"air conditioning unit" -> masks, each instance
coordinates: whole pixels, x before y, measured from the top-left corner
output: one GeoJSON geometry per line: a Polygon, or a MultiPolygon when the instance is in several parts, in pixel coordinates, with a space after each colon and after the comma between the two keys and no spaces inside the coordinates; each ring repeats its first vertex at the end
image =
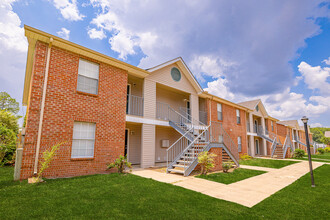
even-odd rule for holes
{"type": "Polygon", "coordinates": [[[162,143],[161,147],[168,148],[169,146],[169,140],[165,139],[161,141],[163,142],[162,143]]]}

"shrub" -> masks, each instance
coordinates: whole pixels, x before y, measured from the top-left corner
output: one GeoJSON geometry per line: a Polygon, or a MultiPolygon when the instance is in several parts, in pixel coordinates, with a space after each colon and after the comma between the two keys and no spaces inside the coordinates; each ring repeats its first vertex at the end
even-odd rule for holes
{"type": "Polygon", "coordinates": [[[16,148],[16,136],[14,131],[5,127],[0,124],[0,166],[7,164],[13,163],[14,156],[16,148]]]}
{"type": "Polygon", "coordinates": [[[324,155],[325,151],[323,148],[318,148],[317,151],[317,153],[322,155],[323,153],[324,155]]]}
{"type": "Polygon", "coordinates": [[[244,154],[239,158],[244,161],[246,160],[250,160],[253,158],[251,156],[247,154],[244,154]]]}
{"type": "Polygon", "coordinates": [[[227,173],[230,168],[232,168],[233,163],[231,162],[223,162],[222,164],[223,172],[226,173],[227,173]]]}
{"type": "Polygon", "coordinates": [[[305,151],[301,149],[295,149],[294,154],[294,158],[303,158],[304,154],[305,156],[305,151]]]}
{"type": "Polygon", "coordinates": [[[210,169],[214,167],[214,159],[217,155],[213,153],[211,153],[204,151],[206,152],[201,152],[198,157],[198,163],[200,164],[201,168],[201,173],[202,175],[206,175],[210,169]]]}
{"type": "Polygon", "coordinates": [[[43,182],[42,181],[42,175],[44,171],[48,168],[50,163],[53,159],[56,154],[56,152],[63,143],[64,145],[63,141],[62,143],[57,144],[53,146],[52,147],[50,151],[49,150],[45,150],[43,153],[43,161],[41,163],[41,168],[39,170],[37,177],[35,179],[35,183],[43,182]]]}
{"type": "Polygon", "coordinates": [[[108,169],[110,169],[116,167],[118,171],[118,173],[123,173],[126,167],[130,168],[132,167],[130,162],[128,162],[126,157],[121,155],[120,154],[119,158],[116,159],[115,162],[108,165],[108,169]]]}
{"type": "Polygon", "coordinates": [[[327,147],[324,149],[326,153],[330,153],[330,147],[327,147]]]}

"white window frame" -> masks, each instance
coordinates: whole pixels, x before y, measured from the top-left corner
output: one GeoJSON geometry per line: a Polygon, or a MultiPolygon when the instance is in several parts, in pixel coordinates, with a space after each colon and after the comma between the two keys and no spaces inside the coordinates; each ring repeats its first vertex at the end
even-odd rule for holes
{"type": "Polygon", "coordinates": [[[72,145],[71,154],[71,158],[92,158],[94,157],[95,145],[95,139],[96,127],[96,123],[88,122],[75,121],[74,123],[73,132],[72,145]],[[82,134],[80,133],[85,131],[79,130],[81,131],[74,130],[79,128],[77,127],[83,125],[83,123],[86,127],[86,125],[91,126],[87,128],[89,129],[92,128],[93,134],[89,137],[82,137],[80,135],[82,134]],[[92,149],[88,149],[86,146],[86,149],[81,148],[81,146],[78,146],[80,143],[76,146],[75,145],[76,141],[81,141],[92,142],[92,149]],[[86,150],[85,155],[75,154],[74,153],[75,150],[86,150]],[[87,156],[87,152],[88,150],[92,150],[92,154],[88,155],[87,156]],[[79,138],[76,136],[80,136],[79,138]]]}
{"type": "Polygon", "coordinates": [[[77,86],[77,91],[91,94],[96,95],[98,94],[99,80],[99,64],[83,59],[80,58],[79,61],[78,71],[77,86]],[[96,87],[96,91],[94,92],[87,91],[82,88],[78,88],[80,87],[79,78],[81,77],[98,81],[97,82],[96,87]],[[90,70],[94,69],[96,71],[88,71],[88,69],[90,70]]]}
{"type": "Polygon", "coordinates": [[[217,103],[217,116],[218,120],[222,121],[223,119],[222,108],[222,104],[221,103],[217,103]]]}
{"type": "Polygon", "coordinates": [[[240,110],[238,109],[236,109],[236,110],[237,124],[241,124],[240,110]]]}
{"type": "Polygon", "coordinates": [[[238,146],[238,152],[242,152],[242,145],[241,140],[242,142],[241,136],[238,136],[237,140],[238,146]]]}

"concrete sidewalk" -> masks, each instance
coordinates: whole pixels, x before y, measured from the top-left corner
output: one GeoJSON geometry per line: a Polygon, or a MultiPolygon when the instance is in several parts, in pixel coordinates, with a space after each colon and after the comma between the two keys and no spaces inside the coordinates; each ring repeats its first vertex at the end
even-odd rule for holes
{"type": "MultiPolygon", "coordinates": [[[[269,172],[227,185],[199,178],[191,177],[184,177],[180,175],[163,173],[152,170],[141,170],[133,171],[132,173],[139,176],[147,178],[151,178],[158,181],[168,183],[208,195],[217,198],[237,203],[248,207],[252,207],[278,191],[291,184],[304,175],[309,172],[309,168],[307,160],[302,162],[293,164],[279,169],[266,168],[269,172]]],[[[313,169],[325,164],[321,162],[313,162],[313,169]]],[[[264,168],[257,167],[247,166],[251,169],[257,169],[264,170],[264,168]]]]}

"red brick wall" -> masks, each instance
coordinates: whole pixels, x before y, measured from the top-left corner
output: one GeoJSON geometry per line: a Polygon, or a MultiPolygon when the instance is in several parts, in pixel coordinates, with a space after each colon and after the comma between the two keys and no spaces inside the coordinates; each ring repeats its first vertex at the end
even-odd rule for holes
{"type": "MultiPolygon", "coordinates": [[[[106,172],[106,164],[112,161],[124,152],[125,111],[126,107],[126,96],[127,72],[104,63],[100,63],[98,95],[88,95],[76,92],[77,84],[79,57],[96,62],[92,60],[67,51],[59,48],[53,47],[51,51],[48,84],[45,105],[39,158],[42,159],[42,152],[58,142],[67,141],[60,149],[50,166],[44,173],[44,177],[68,177],[106,172]],[[88,159],[71,159],[71,152],[73,129],[74,121],[92,122],[96,123],[96,129],[94,151],[94,158],[88,159]]],[[[28,112],[26,132],[21,172],[21,179],[25,179],[32,176],[34,163],[42,95],[44,75],[45,71],[47,51],[47,45],[43,43],[37,42],[35,53],[30,101],[28,108],[28,112]]]]}
{"type": "Polygon", "coordinates": [[[287,134],[287,127],[281,124],[277,124],[277,135],[280,140],[283,145],[287,134]]]}
{"type": "Polygon", "coordinates": [[[217,115],[217,102],[209,99],[207,101],[208,122],[209,121],[211,117],[211,121],[212,121],[221,122],[223,126],[227,133],[228,133],[235,144],[237,147],[237,140],[238,136],[241,136],[242,142],[242,151],[240,155],[247,153],[247,140],[246,119],[246,112],[240,109],[241,123],[237,125],[236,112],[236,108],[222,103],[222,108],[223,120],[219,121],[217,115]],[[211,103],[211,115],[210,117],[210,109],[209,111],[210,105],[210,101],[211,103]]]}
{"type": "MultiPolygon", "coordinates": [[[[268,129],[269,132],[275,134],[276,134],[277,125],[276,121],[273,121],[273,124],[274,130],[272,130],[271,123],[272,120],[270,119],[266,119],[266,123],[265,125],[268,129]]],[[[267,141],[266,144],[267,142],[267,155],[270,155],[271,153],[271,145],[272,145],[271,143],[267,141]]]]}

